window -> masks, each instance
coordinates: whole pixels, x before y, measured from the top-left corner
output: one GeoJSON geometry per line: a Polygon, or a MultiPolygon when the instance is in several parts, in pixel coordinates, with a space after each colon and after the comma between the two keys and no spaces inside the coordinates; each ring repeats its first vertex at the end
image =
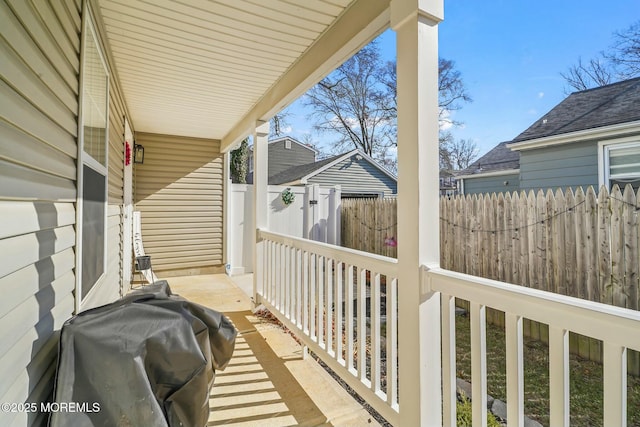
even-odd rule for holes
{"type": "Polygon", "coordinates": [[[90,14],[87,13],[84,28],[82,78],[82,107],[80,121],[80,156],[82,163],[80,180],[81,208],[81,275],[80,292],[81,298],[85,298],[90,291],[104,275],[106,266],[107,160],[108,86],[108,77],[106,65],[98,45],[90,14]]]}
{"type": "Polygon", "coordinates": [[[616,183],[623,192],[624,188],[627,184],[631,184],[636,192],[640,186],[640,138],[634,139],[626,139],[611,143],[601,143],[601,178],[600,183],[606,185],[610,190],[616,183]]]}
{"type": "Polygon", "coordinates": [[[292,145],[291,140],[287,139],[286,141],[285,139],[285,149],[291,149],[292,145]]]}

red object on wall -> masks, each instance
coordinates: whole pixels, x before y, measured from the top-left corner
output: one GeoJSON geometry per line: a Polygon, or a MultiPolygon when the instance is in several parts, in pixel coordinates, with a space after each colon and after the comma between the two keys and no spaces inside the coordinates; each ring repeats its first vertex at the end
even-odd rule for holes
{"type": "Polygon", "coordinates": [[[130,165],[131,161],[131,147],[128,141],[126,141],[125,144],[125,164],[126,166],[130,165]]]}

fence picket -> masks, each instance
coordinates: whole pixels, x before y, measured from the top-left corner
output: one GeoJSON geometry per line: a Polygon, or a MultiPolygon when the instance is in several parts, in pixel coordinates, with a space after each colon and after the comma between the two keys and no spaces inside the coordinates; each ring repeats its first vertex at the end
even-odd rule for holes
{"type": "Polygon", "coordinates": [[[564,219],[564,245],[560,246],[561,250],[564,246],[564,259],[565,265],[561,271],[563,280],[566,284],[566,295],[576,295],[577,255],[576,248],[576,230],[575,223],[577,219],[576,208],[576,202],[574,192],[569,188],[565,194],[564,219]]]}
{"type": "Polygon", "coordinates": [[[611,275],[612,271],[611,266],[611,233],[610,224],[611,218],[610,201],[606,194],[606,190],[602,188],[598,196],[598,214],[597,218],[598,224],[598,266],[600,302],[604,302],[609,304],[613,304],[613,297],[611,275]]]}

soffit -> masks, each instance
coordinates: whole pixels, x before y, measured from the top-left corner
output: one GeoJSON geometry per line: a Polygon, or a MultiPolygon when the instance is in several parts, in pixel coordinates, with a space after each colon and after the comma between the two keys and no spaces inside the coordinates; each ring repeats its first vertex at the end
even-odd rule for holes
{"type": "Polygon", "coordinates": [[[222,139],[296,62],[336,21],[345,11],[353,0],[184,0],[179,2],[170,0],[99,0],[100,10],[119,81],[136,131],[217,139],[222,139]]]}

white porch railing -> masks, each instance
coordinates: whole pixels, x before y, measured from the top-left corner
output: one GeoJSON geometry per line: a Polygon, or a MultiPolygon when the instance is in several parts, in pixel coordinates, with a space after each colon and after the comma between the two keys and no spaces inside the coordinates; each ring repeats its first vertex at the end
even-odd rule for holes
{"type": "Polygon", "coordinates": [[[440,292],[442,305],[443,421],[444,425],[455,425],[456,374],[455,357],[455,318],[454,301],[456,297],[470,301],[472,369],[473,426],[486,426],[487,397],[486,344],[486,326],[485,315],[487,306],[505,312],[507,401],[507,416],[508,426],[523,426],[523,318],[547,324],[549,329],[550,426],[568,426],[570,393],[569,384],[569,331],[602,340],[604,350],[604,426],[626,426],[627,407],[627,349],[640,350],[640,312],[476,277],[441,269],[424,270],[423,281],[426,291],[440,292]]]}
{"type": "Polygon", "coordinates": [[[391,423],[398,425],[397,324],[397,265],[394,259],[265,231],[259,231],[259,237],[264,242],[264,284],[258,293],[263,304],[352,388],[391,423]]]}
{"type": "MultiPolygon", "coordinates": [[[[396,260],[366,253],[259,230],[258,235],[264,244],[263,272],[265,277],[262,289],[258,289],[261,302],[289,328],[351,387],[392,424],[399,425],[397,321],[398,317],[398,288],[396,260]]],[[[640,313],[630,310],[435,268],[430,270],[423,266],[421,278],[421,294],[440,293],[441,303],[443,426],[456,425],[455,297],[470,301],[473,411],[473,426],[486,426],[487,397],[486,340],[486,309],[491,308],[505,312],[507,387],[507,418],[509,426],[524,426],[523,318],[547,324],[549,328],[550,426],[569,426],[569,331],[603,341],[604,352],[604,425],[626,426],[627,407],[627,349],[640,350],[640,313]]],[[[419,377],[418,367],[405,367],[414,370],[419,377]]]]}

